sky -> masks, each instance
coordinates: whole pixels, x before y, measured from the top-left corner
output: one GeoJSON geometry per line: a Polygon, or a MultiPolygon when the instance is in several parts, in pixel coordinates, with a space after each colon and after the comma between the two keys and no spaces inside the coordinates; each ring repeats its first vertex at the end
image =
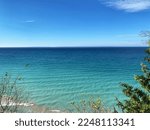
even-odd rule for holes
{"type": "Polygon", "coordinates": [[[0,47],[60,47],[97,46],[145,46],[145,39],[139,35],[141,31],[145,31],[150,30],[150,0],[0,0],[0,47]]]}

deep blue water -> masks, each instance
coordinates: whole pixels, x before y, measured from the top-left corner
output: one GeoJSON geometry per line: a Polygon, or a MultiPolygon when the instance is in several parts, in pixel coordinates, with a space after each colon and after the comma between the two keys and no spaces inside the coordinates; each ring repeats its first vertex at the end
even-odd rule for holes
{"type": "Polygon", "coordinates": [[[115,101],[115,96],[123,100],[125,98],[122,94],[121,88],[119,85],[120,82],[125,82],[135,84],[135,82],[133,79],[134,74],[139,74],[141,69],[140,64],[143,60],[145,48],[118,48],[112,48],[0,48],[0,74],[1,76],[6,72],[10,73],[12,77],[19,75],[23,76],[23,80],[20,86],[27,92],[29,93],[31,101],[37,104],[42,105],[48,106],[52,109],[66,109],[72,101],[79,101],[82,99],[89,99],[90,96],[97,97],[101,97],[101,98],[106,106],[114,106],[116,102],[115,101]]]}

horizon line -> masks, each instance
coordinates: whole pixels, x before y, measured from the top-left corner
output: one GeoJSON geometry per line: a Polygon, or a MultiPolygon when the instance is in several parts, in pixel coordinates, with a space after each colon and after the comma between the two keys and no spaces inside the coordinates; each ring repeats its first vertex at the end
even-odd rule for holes
{"type": "Polygon", "coordinates": [[[141,47],[148,47],[148,44],[147,46],[55,46],[57,47],[51,46],[29,46],[26,47],[24,46],[25,47],[21,46],[23,47],[19,46],[14,47],[16,46],[12,47],[11,46],[9,47],[0,47],[1,48],[114,48],[112,47],[116,48],[115,47],[121,48],[122,47],[122,48],[129,47],[138,47],[136,48],[141,47]]]}

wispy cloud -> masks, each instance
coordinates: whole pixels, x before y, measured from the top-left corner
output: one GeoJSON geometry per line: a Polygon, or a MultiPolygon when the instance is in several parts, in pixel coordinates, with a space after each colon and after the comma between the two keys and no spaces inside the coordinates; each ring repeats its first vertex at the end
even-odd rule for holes
{"type": "Polygon", "coordinates": [[[99,1],[103,1],[106,5],[110,7],[113,7],[118,9],[123,10],[127,12],[138,12],[143,10],[150,9],[150,0],[104,0],[106,1],[102,0],[101,0],[99,1]]]}
{"type": "Polygon", "coordinates": [[[34,20],[25,20],[24,23],[34,23],[36,21],[34,20]]]}

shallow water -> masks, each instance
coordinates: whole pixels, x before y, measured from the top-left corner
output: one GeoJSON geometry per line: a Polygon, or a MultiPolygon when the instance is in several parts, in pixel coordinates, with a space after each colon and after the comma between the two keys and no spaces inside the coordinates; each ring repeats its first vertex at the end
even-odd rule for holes
{"type": "Polygon", "coordinates": [[[43,105],[52,109],[66,109],[73,100],[77,102],[84,98],[88,100],[91,96],[94,97],[100,97],[106,106],[112,107],[116,104],[115,99],[115,95],[122,100],[125,98],[122,94],[121,88],[119,85],[120,82],[127,82],[132,84],[136,84],[133,79],[134,74],[140,74],[140,64],[142,61],[145,54],[144,52],[145,48],[129,48],[124,48],[0,48],[0,75],[2,75],[6,72],[10,73],[14,77],[18,75],[22,75],[23,79],[20,86],[30,95],[31,101],[39,105],[43,105]]]}

